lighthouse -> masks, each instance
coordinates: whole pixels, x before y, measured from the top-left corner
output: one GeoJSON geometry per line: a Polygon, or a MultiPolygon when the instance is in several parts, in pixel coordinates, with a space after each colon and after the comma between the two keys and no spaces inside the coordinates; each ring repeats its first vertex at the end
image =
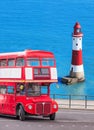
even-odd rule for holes
{"type": "Polygon", "coordinates": [[[84,73],[83,63],[82,54],[82,41],[83,33],[82,33],[80,24],[77,22],[76,23],[74,26],[74,29],[72,35],[72,56],[71,65],[70,72],[69,76],[67,76],[63,78],[62,79],[63,83],[70,84],[77,82],[81,82],[85,80],[84,73]]]}
{"type": "Polygon", "coordinates": [[[74,27],[74,32],[72,34],[72,44],[73,42],[72,49],[72,59],[70,73],[70,77],[74,77],[79,79],[80,80],[84,80],[84,71],[83,67],[82,52],[82,41],[83,33],[81,31],[81,27],[79,23],[77,22],[74,27]]]}

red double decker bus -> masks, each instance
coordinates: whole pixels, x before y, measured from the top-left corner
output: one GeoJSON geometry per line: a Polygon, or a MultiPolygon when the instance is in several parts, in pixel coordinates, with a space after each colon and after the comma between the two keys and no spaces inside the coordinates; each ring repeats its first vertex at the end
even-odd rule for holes
{"type": "Polygon", "coordinates": [[[34,116],[42,116],[49,117],[51,121],[55,119],[55,114],[58,110],[58,105],[55,101],[50,98],[50,84],[53,83],[57,82],[57,77],[56,62],[53,53],[45,51],[35,50],[26,50],[22,52],[2,53],[0,55],[0,113],[3,114],[7,115],[11,115],[15,116],[21,120],[25,120],[25,117],[29,115],[34,116]]]}

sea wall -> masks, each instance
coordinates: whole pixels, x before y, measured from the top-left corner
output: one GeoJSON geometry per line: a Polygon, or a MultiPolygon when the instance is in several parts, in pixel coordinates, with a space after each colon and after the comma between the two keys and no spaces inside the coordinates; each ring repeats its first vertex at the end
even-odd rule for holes
{"type": "Polygon", "coordinates": [[[94,101],[90,100],[75,100],[61,99],[55,99],[55,100],[58,104],[59,108],[61,109],[65,108],[63,109],[85,109],[94,110],[94,101]]]}

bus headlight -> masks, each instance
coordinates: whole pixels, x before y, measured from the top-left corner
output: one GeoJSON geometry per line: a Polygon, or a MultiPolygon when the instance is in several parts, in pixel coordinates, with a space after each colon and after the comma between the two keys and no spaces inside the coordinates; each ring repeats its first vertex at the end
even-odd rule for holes
{"type": "Polygon", "coordinates": [[[28,105],[28,109],[31,110],[32,109],[32,105],[28,105]]]}
{"type": "Polygon", "coordinates": [[[53,108],[56,109],[57,107],[56,103],[55,105],[54,103],[53,108]]]}

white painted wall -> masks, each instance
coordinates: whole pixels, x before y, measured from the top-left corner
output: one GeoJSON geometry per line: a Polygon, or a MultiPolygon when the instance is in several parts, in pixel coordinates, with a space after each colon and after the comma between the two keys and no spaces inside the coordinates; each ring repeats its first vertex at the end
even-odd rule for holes
{"type": "Polygon", "coordinates": [[[73,72],[84,72],[83,65],[78,65],[80,66],[75,65],[71,65],[71,69],[73,66],[73,72]]]}
{"type": "Polygon", "coordinates": [[[72,50],[82,50],[82,37],[73,37],[72,41],[73,39],[73,45],[72,50]]]}

